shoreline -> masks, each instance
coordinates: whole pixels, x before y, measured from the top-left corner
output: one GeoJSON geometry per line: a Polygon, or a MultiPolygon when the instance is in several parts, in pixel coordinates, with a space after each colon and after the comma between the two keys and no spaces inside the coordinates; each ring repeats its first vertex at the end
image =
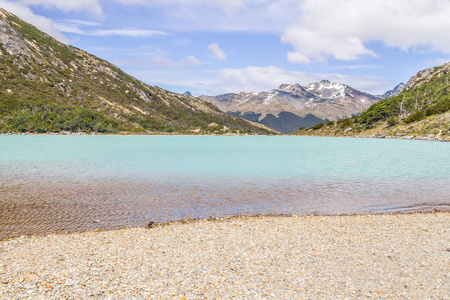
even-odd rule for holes
{"type": "Polygon", "coordinates": [[[413,135],[407,136],[395,136],[382,134],[378,135],[311,135],[303,134],[299,135],[289,134],[273,134],[269,135],[257,134],[241,134],[235,133],[213,134],[215,133],[207,134],[185,133],[134,133],[128,132],[108,134],[100,133],[95,133],[76,132],[72,133],[0,133],[0,136],[237,136],[241,137],[246,136],[288,137],[313,137],[336,138],[347,138],[370,139],[387,139],[404,140],[423,141],[446,142],[450,142],[450,139],[422,136],[417,136],[413,135]]]}
{"type": "Polygon", "coordinates": [[[0,273],[0,298],[15,298],[21,295],[25,298],[77,298],[104,297],[146,299],[160,298],[164,299],[261,298],[267,299],[372,297],[379,298],[450,298],[450,211],[440,212],[421,212],[386,214],[326,216],[322,215],[296,216],[241,216],[160,223],[150,228],[141,227],[17,238],[0,242],[0,264],[4,265],[0,273]]]}
{"type": "Polygon", "coordinates": [[[68,133],[70,132],[62,133],[34,133],[29,132],[25,133],[0,133],[0,136],[283,136],[283,134],[270,134],[272,135],[266,134],[254,134],[226,133],[221,134],[213,133],[209,134],[199,133],[166,133],[162,132],[148,133],[135,133],[131,132],[113,133],[110,134],[106,133],[94,133],[78,132],[68,133]]]}
{"type": "Polygon", "coordinates": [[[403,140],[422,141],[443,142],[450,142],[450,139],[434,138],[423,136],[401,136],[379,135],[335,135],[337,136],[331,135],[308,135],[302,134],[304,135],[291,135],[289,136],[310,137],[319,137],[340,138],[347,138],[368,139],[386,139],[403,140]]]}
{"type": "Polygon", "coordinates": [[[82,230],[66,230],[54,231],[47,233],[42,233],[18,235],[0,238],[0,243],[17,239],[30,238],[34,237],[43,238],[50,235],[65,235],[89,233],[114,231],[140,228],[145,229],[149,229],[159,227],[166,227],[176,225],[191,224],[205,222],[227,222],[235,220],[260,219],[263,218],[284,218],[331,217],[329,218],[338,217],[369,216],[390,215],[394,216],[397,215],[433,214],[446,213],[450,214],[450,209],[428,209],[430,210],[408,211],[382,212],[360,213],[327,214],[322,214],[318,213],[314,214],[262,214],[240,215],[230,215],[219,217],[215,217],[193,218],[189,217],[184,219],[169,221],[161,221],[161,222],[150,220],[144,225],[131,226],[123,225],[117,225],[113,228],[89,228],[82,230]]]}

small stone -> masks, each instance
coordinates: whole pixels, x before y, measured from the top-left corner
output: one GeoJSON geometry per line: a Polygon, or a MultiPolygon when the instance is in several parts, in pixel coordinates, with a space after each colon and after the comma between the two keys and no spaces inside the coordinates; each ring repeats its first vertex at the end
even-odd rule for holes
{"type": "Polygon", "coordinates": [[[67,282],[66,280],[65,286],[74,286],[79,284],[79,282],[77,281],[68,280],[67,282]]]}

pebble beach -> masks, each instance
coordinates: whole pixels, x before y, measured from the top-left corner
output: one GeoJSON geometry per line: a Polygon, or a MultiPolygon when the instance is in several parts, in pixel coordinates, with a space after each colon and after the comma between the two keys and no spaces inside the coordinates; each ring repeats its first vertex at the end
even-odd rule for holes
{"type": "Polygon", "coordinates": [[[0,242],[0,299],[345,299],[364,298],[387,299],[450,299],[450,212],[429,213],[334,216],[263,216],[184,221],[167,224],[154,224],[151,228],[146,227],[41,236],[20,237],[0,242]]]}

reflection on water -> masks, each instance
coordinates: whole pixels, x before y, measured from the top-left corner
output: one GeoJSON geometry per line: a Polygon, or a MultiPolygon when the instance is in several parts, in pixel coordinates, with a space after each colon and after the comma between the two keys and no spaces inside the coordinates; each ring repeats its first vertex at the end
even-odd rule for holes
{"type": "Polygon", "coordinates": [[[320,182],[292,181],[259,182],[255,181],[239,182],[228,180],[200,182],[187,180],[151,182],[112,181],[88,183],[84,182],[64,183],[55,179],[42,182],[38,180],[20,182],[19,184],[0,187],[2,193],[0,215],[0,239],[18,235],[41,234],[53,232],[78,231],[97,228],[110,229],[120,226],[135,226],[144,225],[151,221],[170,221],[191,218],[201,218],[237,215],[270,214],[337,214],[405,212],[450,209],[450,189],[443,184],[443,188],[438,190],[427,188],[426,184],[411,189],[411,183],[398,181],[394,184],[389,182],[340,182],[324,181],[320,182]]]}
{"type": "Polygon", "coordinates": [[[194,137],[41,137],[0,137],[0,239],[18,235],[41,234],[92,229],[110,229],[119,226],[140,226],[152,221],[162,222],[182,219],[261,214],[337,214],[406,212],[450,209],[450,144],[406,141],[393,141],[283,137],[234,138],[194,137]]]}

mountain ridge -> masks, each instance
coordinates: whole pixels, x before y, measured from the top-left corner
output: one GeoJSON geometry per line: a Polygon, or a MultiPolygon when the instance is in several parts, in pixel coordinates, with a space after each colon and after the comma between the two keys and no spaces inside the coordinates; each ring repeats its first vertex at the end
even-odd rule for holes
{"type": "Polygon", "coordinates": [[[398,85],[394,87],[394,89],[387,91],[382,95],[378,96],[382,99],[385,99],[390,98],[396,96],[401,93],[404,89],[405,88],[405,84],[403,83],[399,83],[398,85]]]}
{"type": "Polygon", "coordinates": [[[347,85],[339,83],[333,83],[327,80],[323,80],[319,82],[313,83],[302,86],[298,83],[292,84],[282,84],[278,88],[268,91],[248,93],[246,92],[225,94],[216,96],[200,96],[200,98],[212,103],[228,114],[235,115],[254,121],[254,116],[259,115],[257,122],[264,124],[274,129],[284,133],[290,133],[296,131],[300,127],[308,127],[312,124],[304,119],[309,117],[309,120],[318,123],[350,117],[359,113],[381,99],[381,97],[359,91],[347,85]],[[283,113],[289,113],[290,118],[285,120],[279,115],[283,113]],[[269,121],[278,119],[276,124],[269,121]],[[297,116],[292,118],[291,114],[297,116]]]}
{"type": "Polygon", "coordinates": [[[215,133],[246,133],[271,134],[275,132],[259,124],[254,124],[225,114],[209,103],[197,98],[178,94],[148,85],[127,74],[114,65],[82,50],[59,42],[16,16],[0,8],[0,87],[0,132],[62,132],[60,131],[115,133],[123,131],[137,133],[208,133],[214,130],[207,126],[212,123],[219,124],[220,128],[214,128],[215,133]]]}
{"type": "Polygon", "coordinates": [[[359,115],[354,117],[316,125],[310,128],[300,130],[294,133],[298,135],[343,136],[378,137],[385,137],[426,139],[450,141],[450,62],[443,65],[419,71],[416,75],[412,76],[399,95],[377,102],[359,115]]]}

